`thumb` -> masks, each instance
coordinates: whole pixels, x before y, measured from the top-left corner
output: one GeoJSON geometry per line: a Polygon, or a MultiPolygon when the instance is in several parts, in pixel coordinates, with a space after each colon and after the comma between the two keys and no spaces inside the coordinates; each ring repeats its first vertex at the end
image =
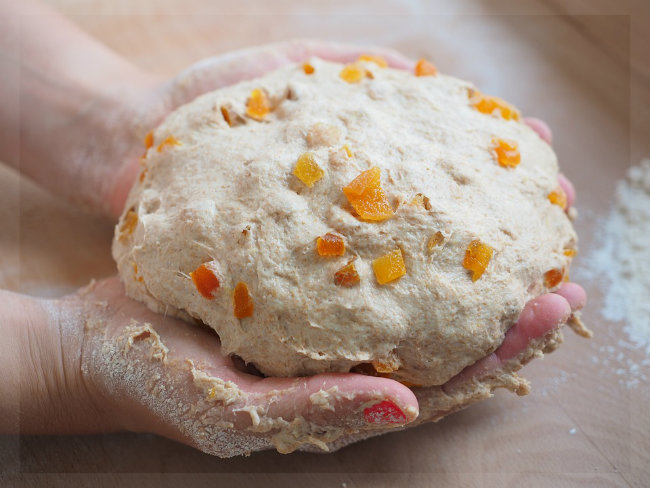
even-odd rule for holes
{"type": "Polygon", "coordinates": [[[235,418],[236,429],[254,432],[278,432],[272,435],[272,441],[280,452],[290,452],[305,444],[314,444],[327,451],[327,444],[347,434],[360,432],[385,430],[404,426],[417,418],[419,411],[416,397],[410,389],[396,381],[384,378],[345,373],[328,373],[306,378],[266,378],[258,381],[249,387],[245,404],[232,405],[230,414],[235,418]]]}
{"type": "Polygon", "coordinates": [[[304,61],[311,57],[319,57],[330,61],[345,62],[354,60],[363,54],[382,56],[393,68],[411,69],[414,63],[396,50],[367,45],[361,45],[304,39],[296,39],[233,51],[201,60],[184,70],[170,82],[173,86],[170,91],[172,95],[171,106],[177,106],[191,100],[200,94],[234,84],[241,81],[255,78],[290,63],[304,61]]]}

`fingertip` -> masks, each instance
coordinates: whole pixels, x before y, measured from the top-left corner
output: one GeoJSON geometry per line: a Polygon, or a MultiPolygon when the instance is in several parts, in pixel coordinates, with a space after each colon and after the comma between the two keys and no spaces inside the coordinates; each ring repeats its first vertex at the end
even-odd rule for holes
{"type": "Polygon", "coordinates": [[[562,296],[568,303],[573,312],[580,310],[585,306],[587,299],[587,295],[584,289],[577,283],[568,282],[563,284],[559,289],[555,291],[556,294],[562,296]]]}
{"type": "Polygon", "coordinates": [[[526,329],[531,339],[541,337],[559,325],[566,322],[571,314],[571,308],[567,300],[563,297],[554,293],[547,293],[532,300],[527,303],[520,317],[517,325],[526,329]]]}

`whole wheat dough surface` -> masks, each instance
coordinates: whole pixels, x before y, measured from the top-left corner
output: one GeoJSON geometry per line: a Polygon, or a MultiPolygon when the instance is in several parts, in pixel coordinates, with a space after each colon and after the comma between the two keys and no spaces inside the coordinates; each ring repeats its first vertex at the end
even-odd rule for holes
{"type": "Polygon", "coordinates": [[[173,112],[154,132],[153,145],[146,153],[143,178],[132,189],[114,239],[113,251],[127,294],[159,312],[198,319],[218,331],[224,354],[237,354],[267,375],[292,376],[331,371],[346,372],[362,362],[389,365],[396,379],[420,385],[439,385],[497,348],[528,300],[545,292],[542,275],[549,270],[567,268],[571,259],[564,250],[576,248],[576,235],[561,206],[551,204],[546,196],[557,187],[557,161],[552,149],[523,123],[477,112],[468,102],[469,83],[446,75],[416,77],[411,73],[362,63],[371,74],[355,84],[340,79],[342,65],[313,59],[314,74],[306,75],[301,65],[289,66],[259,78],[204,95],[173,112]],[[380,223],[360,220],[352,210],[341,189],[370,167],[381,169],[381,183],[396,214],[380,223]],[[373,274],[372,261],[396,248],[402,249],[407,273],[398,280],[381,286],[373,274]],[[475,282],[462,264],[468,244],[476,238],[495,249],[485,273],[475,282]],[[310,150],[325,175],[310,188],[291,174],[299,156],[310,150]],[[207,261],[221,283],[212,300],[201,296],[188,274],[207,261]],[[515,169],[498,166],[492,151],[494,137],[517,141],[522,161],[515,169]],[[344,257],[321,257],[316,253],[315,240],[330,231],[343,236],[347,248],[344,257]],[[268,94],[275,109],[260,122],[245,115],[251,91],[260,88],[268,94]],[[246,282],[255,307],[252,317],[237,319],[233,312],[233,291],[237,282],[246,282]],[[357,286],[343,288],[334,283],[334,273],[353,259],[361,279],[357,286]],[[430,252],[426,242],[439,231],[445,240],[430,252]],[[429,199],[427,205],[409,205],[418,193],[429,199]],[[222,106],[229,111],[232,127],[223,119],[222,106]],[[158,146],[171,135],[179,144],[158,146]]]}

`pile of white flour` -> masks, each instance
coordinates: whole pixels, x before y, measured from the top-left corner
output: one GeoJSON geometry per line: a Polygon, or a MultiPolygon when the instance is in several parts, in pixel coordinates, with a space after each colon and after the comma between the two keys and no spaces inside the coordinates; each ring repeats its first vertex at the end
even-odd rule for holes
{"type": "Polygon", "coordinates": [[[650,160],[643,160],[640,165],[630,168],[625,179],[619,182],[613,207],[605,223],[602,245],[594,252],[589,261],[593,271],[603,276],[607,288],[602,313],[607,320],[623,322],[625,331],[631,344],[636,348],[643,349],[646,355],[650,356],[650,160]]]}

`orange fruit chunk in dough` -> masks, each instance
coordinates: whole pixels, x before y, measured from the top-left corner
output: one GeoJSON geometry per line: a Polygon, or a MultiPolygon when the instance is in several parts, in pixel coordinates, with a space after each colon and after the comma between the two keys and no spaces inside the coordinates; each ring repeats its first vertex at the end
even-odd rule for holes
{"type": "Polygon", "coordinates": [[[305,74],[310,75],[314,73],[315,69],[312,65],[308,63],[304,63],[303,66],[303,70],[305,74]]]}
{"type": "Polygon", "coordinates": [[[268,98],[265,92],[261,89],[253,89],[247,103],[246,113],[250,117],[256,120],[260,121],[264,119],[267,114],[271,112],[271,106],[268,98]]]}
{"type": "Polygon", "coordinates": [[[337,285],[346,287],[350,287],[355,285],[360,282],[360,278],[353,261],[349,263],[337,271],[334,276],[334,280],[337,285]]]}
{"type": "Polygon", "coordinates": [[[406,274],[406,269],[401,250],[398,248],[383,256],[373,261],[373,269],[378,283],[382,285],[396,280],[406,274]]]}
{"type": "Polygon", "coordinates": [[[470,104],[478,111],[485,114],[492,114],[498,110],[501,117],[506,120],[513,120],[517,121],[521,118],[519,112],[515,107],[499,97],[485,95],[477,91],[471,91],[470,104]]]}
{"type": "Polygon", "coordinates": [[[361,219],[375,221],[382,221],[391,217],[394,213],[383,190],[380,185],[380,168],[374,167],[359,175],[343,189],[343,191],[349,202],[361,219]]]}
{"type": "Polygon", "coordinates": [[[471,271],[472,271],[472,281],[477,281],[482,275],[486,269],[493,254],[493,249],[479,240],[473,240],[468,246],[463,262],[463,267],[471,271]]]}
{"type": "Polygon", "coordinates": [[[492,141],[494,145],[493,151],[500,166],[505,167],[515,167],[521,163],[521,156],[519,151],[517,142],[510,140],[494,138],[492,141]]]}
{"type": "Polygon", "coordinates": [[[548,199],[551,203],[559,206],[563,209],[566,209],[567,205],[567,198],[566,194],[562,188],[558,186],[557,188],[552,191],[548,194],[548,199]]]}
{"type": "Polygon", "coordinates": [[[422,58],[417,61],[414,70],[415,75],[419,77],[422,76],[433,76],[437,74],[437,70],[435,66],[430,62],[422,58]]]}
{"type": "Polygon", "coordinates": [[[551,269],[544,274],[544,283],[547,288],[553,288],[563,281],[563,277],[564,279],[564,274],[563,270],[559,269],[551,269]]]}
{"type": "Polygon", "coordinates": [[[254,305],[245,282],[238,282],[235,287],[234,294],[234,316],[239,319],[249,317],[253,315],[254,305]]]}
{"type": "Polygon", "coordinates": [[[190,276],[198,292],[204,297],[210,300],[214,298],[214,292],[220,287],[220,283],[218,278],[210,267],[204,263],[199,266],[192,272],[190,272],[190,276]]]}
{"type": "Polygon", "coordinates": [[[344,66],[339,75],[341,79],[349,83],[359,83],[363,79],[366,74],[366,69],[355,63],[351,63],[344,66]]]}
{"type": "Polygon", "coordinates": [[[306,186],[311,187],[324,176],[324,172],[320,166],[316,162],[313,153],[309,152],[305,152],[297,160],[293,173],[296,177],[302,181],[306,186]]]}
{"type": "Polygon", "coordinates": [[[345,252],[345,244],[343,238],[336,234],[329,233],[317,238],[317,251],[320,256],[343,256],[345,252]]]}

